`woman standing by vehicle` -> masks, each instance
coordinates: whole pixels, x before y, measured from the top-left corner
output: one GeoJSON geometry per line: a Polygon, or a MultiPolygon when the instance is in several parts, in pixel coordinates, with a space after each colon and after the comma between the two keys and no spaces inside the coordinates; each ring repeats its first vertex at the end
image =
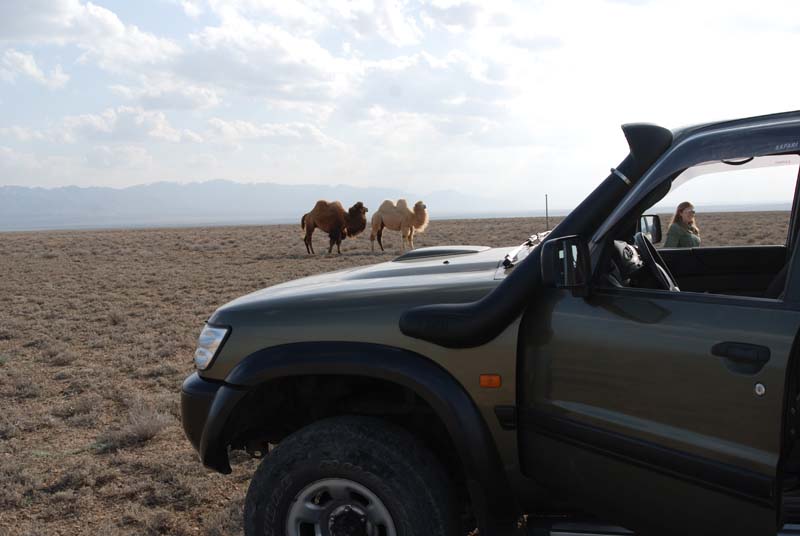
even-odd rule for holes
{"type": "Polygon", "coordinates": [[[698,247],[700,243],[699,229],[696,224],[694,206],[689,202],[686,201],[679,204],[668,230],[666,239],[664,243],[664,247],[680,248],[685,247],[698,247]]]}

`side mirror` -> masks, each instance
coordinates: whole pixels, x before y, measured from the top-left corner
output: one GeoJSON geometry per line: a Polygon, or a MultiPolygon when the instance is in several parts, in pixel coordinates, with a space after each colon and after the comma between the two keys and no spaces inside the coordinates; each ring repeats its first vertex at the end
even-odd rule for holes
{"type": "Polygon", "coordinates": [[[657,215],[642,215],[639,220],[637,226],[637,232],[641,232],[649,238],[652,243],[655,244],[660,243],[662,239],[662,234],[660,217],[657,215]]]}
{"type": "Polygon", "coordinates": [[[574,296],[586,297],[589,293],[589,282],[591,275],[591,260],[587,242],[577,235],[571,235],[546,241],[542,244],[541,261],[541,272],[543,285],[549,288],[570,289],[574,296]]]}

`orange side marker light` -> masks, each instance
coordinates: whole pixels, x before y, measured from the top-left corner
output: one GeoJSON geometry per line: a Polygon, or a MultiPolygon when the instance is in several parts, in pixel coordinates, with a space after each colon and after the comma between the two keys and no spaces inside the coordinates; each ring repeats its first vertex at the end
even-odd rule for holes
{"type": "Polygon", "coordinates": [[[502,384],[501,376],[497,374],[480,374],[479,384],[481,388],[500,388],[502,384]]]}

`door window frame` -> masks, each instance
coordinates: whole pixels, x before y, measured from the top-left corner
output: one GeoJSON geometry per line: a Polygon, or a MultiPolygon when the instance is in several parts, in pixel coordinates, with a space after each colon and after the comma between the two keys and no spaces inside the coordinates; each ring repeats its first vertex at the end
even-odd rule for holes
{"type": "Polygon", "coordinates": [[[733,160],[739,158],[786,154],[798,154],[797,150],[784,150],[786,146],[796,147],[800,138],[800,124],[797,119],[785,120],[778,118],[765,124],[721,126],[692,132],[685,135],[678,134],[672,146],[653,164],[633,186],[593,235],[590,242],[592,246],[603,242],[620,224],[637,205],[667,180],[688,168],[701,163],[716,160],[733,160]]]}
{"type": "MultiPolygon", "coordinates": [[[[742,127],[699,133],[679,141],[658,160],[631,189],[594,235],[589,243],[592,259],[592,274],[591,281],[595,281],[600,260],[620,230],[638,218],[643,209],[640,204],[667,181],[671,184],[683,171],[695,165],[712,160],[726,160],[739,158],[786,154],[800,154],[796,151],[775,151],[776,144],[786,139],[786,123],[777,123],[777,133],[772,135],[755,128],[750,136],[742,135],[742,127]],[[731,143],[724,134],[734,132],[739,143],[731,143]],[[713,146],[717,138],[727,142],[718,147],[713,146]],[[701,147],[693,151],[693,142],[699,142],[701,147]]],[[[601,292],[616,295],[633,292],[637,295],[676,299],[774,309],[800,309],[800,265],[795,246],[800,238],[800,168],[798,168],[786,241],[788,268],[783,298],[764,298],[756,296],[742,296],[689,291],[671,292],[667,290],[624,287],[594,287],[591,292],[601,292]]],[[[790,134],[800,137],[800,128],[796,123],[788,124],[790,134]]]]}

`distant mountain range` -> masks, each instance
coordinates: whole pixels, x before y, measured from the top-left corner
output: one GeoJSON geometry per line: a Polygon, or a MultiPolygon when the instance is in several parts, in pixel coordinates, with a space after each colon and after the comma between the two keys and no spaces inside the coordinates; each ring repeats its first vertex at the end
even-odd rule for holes
{"type": "Polygon", "coordinates": [[[404,198],[411,204],[420,199],[427,204],[432,218],[476,216],[511,212],[501,202],[448,190],[419,195],[392,188],[362,188],[344,185],[287,185],[271,183],[247,184],[218,180],[206,182],[185,184],[162,182],[125,188],[87,187],[36,188],[13,186],[0,186],[0,231],[70,228],[124,227],[266,223],[299,223],[302,214],[309,211],[318,199],[339,200],[348,207],[360,199],[371,210],[376,210],[382,200],[404,198]]]}

